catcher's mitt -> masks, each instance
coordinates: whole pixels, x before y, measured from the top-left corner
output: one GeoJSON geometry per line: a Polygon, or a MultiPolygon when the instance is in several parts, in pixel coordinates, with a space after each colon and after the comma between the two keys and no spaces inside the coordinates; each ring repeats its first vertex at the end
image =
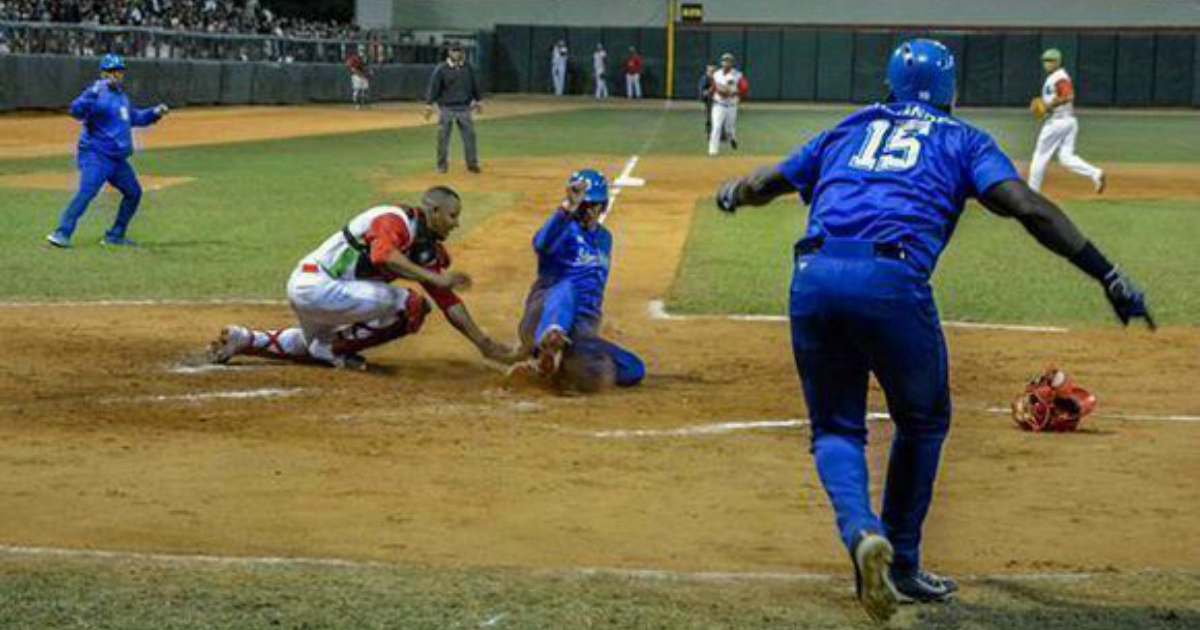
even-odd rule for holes
{"type": "Polygon", "coordinates": [[[1064,372],[1050,365],[1045,372],[1028,383],[1023,394],[1019,395],[1012,403],[1012,412],[1014,420],[1022,429],[1035,432],[1047,431],[1056,432],[1068,432],[1076,430],[1084,417],[1095,409],[1096,397],[1076,383],[1064,372]]]}
{"type": "Polygon", "coordinates": [[[1039,97],[1035,97],[1030,101],[1029,108],[1030,110],[1037,121],[1041,121],[1047,114],[1047,110],[1045,102],[1039,97]]]}

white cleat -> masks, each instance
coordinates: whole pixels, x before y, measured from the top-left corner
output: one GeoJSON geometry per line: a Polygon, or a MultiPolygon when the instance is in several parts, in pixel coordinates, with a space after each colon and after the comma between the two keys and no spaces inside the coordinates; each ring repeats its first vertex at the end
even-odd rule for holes
{"type": "Polygon", "coordinates": [[[218,338],[210,344],[207,353],[207,357],[210,362],[216,364],[226,364],[233,357],[249,347],[252,341],[252,334],[246,327],[231,325],[223,328],[218,338]]]}
{"type": "Polygon", "coordinates": [[[1093,179],[1095,193],[1099,195],[1105,192],[1107,184],[1106,174],[1102,171],[1093,179]]]}
{"type": "Polygon", "coordinates": [[[864,532],[855,544],[853,554],[856,576],[856,593],[861,606],[872,619],[880,623],[886,623],[897,611],[897,598],[889,576],[890,568],[894,553],[891,543],[878,533],[864,532]]]}

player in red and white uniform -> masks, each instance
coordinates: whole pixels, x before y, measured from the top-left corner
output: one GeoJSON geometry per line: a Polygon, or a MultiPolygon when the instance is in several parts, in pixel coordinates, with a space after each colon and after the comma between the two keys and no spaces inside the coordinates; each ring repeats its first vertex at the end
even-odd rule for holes
{"type": "Polygon", "coordinates": [[[380,205],[363,212],[299,262],[290,279],[286,290],[299,325],[281,330],[254,330],[241,326],[227,326],[209,348],[209,360],[223,364],[238,354],[361,369],[366,367],[360,351],[418,332],[431,306],[417,290],[392,284],[396,280],[417,281],[455,328],[474,344],[486,358],[504,363],[515,362],[516,349],[493,340],[479,328],[455,290],[468,288],[472,282],[467,274],[449,270],[450,258],[442,242],[458,227],[462,201],[453,190],[439,185],[424,192],[420,207],[380,205]]]}
{"type": "Polygon", "coordinates": [[[709,138],[708,153],[713,156],[718,155],[721,142],[727,139],[734,150],[738,148],[736,126],[738,107],[748,88],[748,83],[741,71],[734,67],[734,58],[732,54],[726,53],[721,56],[721,66],[711,75],[712,95],[711,128],[709,138]]]}
{"type": "Polygon", "coordinates": [[[359,51],[355,51],[348,56],[345,63],[351,75],[352,101],[359,110],[367,105],[370,85],[370,74],[365,60],[359,51]]]}
{"type": "Polygon", "coordinates": [[[1106,183],[1104,172],[1081,158],[1075,151],[1075,144],[1078,133],[1078,122],[1073,113],[1074,88],[1070,77],[1062,66],[1062,53],[1056,49],[1047,49],[1042,56],[1043,67],[1047,74],[1040,97],[1046,108],[1047,115],[1039,134],[1028,177],[1029,188],[1040,191],[1049,161],[1057,152],[1059,162],[1069,170],[1092,180],[1096,193],[1103,193],[1106,183]]]}

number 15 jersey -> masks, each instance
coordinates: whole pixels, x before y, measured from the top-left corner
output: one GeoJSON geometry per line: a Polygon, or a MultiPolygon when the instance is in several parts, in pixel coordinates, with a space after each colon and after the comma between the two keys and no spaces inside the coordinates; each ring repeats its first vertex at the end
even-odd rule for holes
{"type": "Polygon", "coordinates": [[[952,235],[967,199],[981,197],[989,188],[1002,181],[1020,178],[1012,163],[987,133],[920,102],[904,102],[872,105],[851,115],[837,126],[814,137],[779,164],[780,172],[798,189],[804,201],[811,206],[806,237],[844,238],[903,244],[907,259],[928,277],[933,271],[939,256],[952,235]]]}

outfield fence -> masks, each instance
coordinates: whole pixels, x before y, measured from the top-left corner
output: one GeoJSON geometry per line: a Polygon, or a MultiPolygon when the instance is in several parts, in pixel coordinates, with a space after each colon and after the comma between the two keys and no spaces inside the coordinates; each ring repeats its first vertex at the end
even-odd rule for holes
{"type": "MultiPolygon", "coordinates": [[[[135,103],[143,106],[163,102],[175,107],[193,105],[293,104],[350,101],[350,74],[341,63],[286,64],[265,62],[218,61],[131,58],[127,62],[126,87],[135,103]]],[[[0,55],[0,110],[64,108],[98,77],[96,58],[64,55],[10,55],[0,55]]],[[[372,98],[376,100],[405,100],[422,98],[434,66],[427,64],[387,64],[373,68],[372,98]]]]}
{"type": "Polygon", "coordinates": [[[697,85],[707,63],[716,63],[723,52],[734,53],[751,83],[750,97],[755,101],[872,102],[886,97],[885,74],[888,55],[899,41],[918,36],[934,37],[944,43],[957,55],[960,104],[975,106],[1023,106],[1039,91],[1043,77],[1039,59],[1044,48],[1060,48],[1066,67],[1076,80],[1079,105],[1095,107],[1200,107],[1200,31],[1195,29],[1123,30],[1075,29],[991,29],[931,30],[861,27],[681,26],[675,30],[674,75],[669,77],[665,28],[590,28],[518,25],[498,25],[490,38],[490,72],[493,89],[504,92],[551,92],[550,57],[554,41],[565,40],[570,52],[568,79],[571,93],[590,94],[593,90],[592,52],[598,42],[607,48],[609,81],[614,95],[625,93],[620,65],[631,45],[644,57],[643,90],[647,96],[663,97],[671,81],[675,98],[697,99],[697,85]]]}

